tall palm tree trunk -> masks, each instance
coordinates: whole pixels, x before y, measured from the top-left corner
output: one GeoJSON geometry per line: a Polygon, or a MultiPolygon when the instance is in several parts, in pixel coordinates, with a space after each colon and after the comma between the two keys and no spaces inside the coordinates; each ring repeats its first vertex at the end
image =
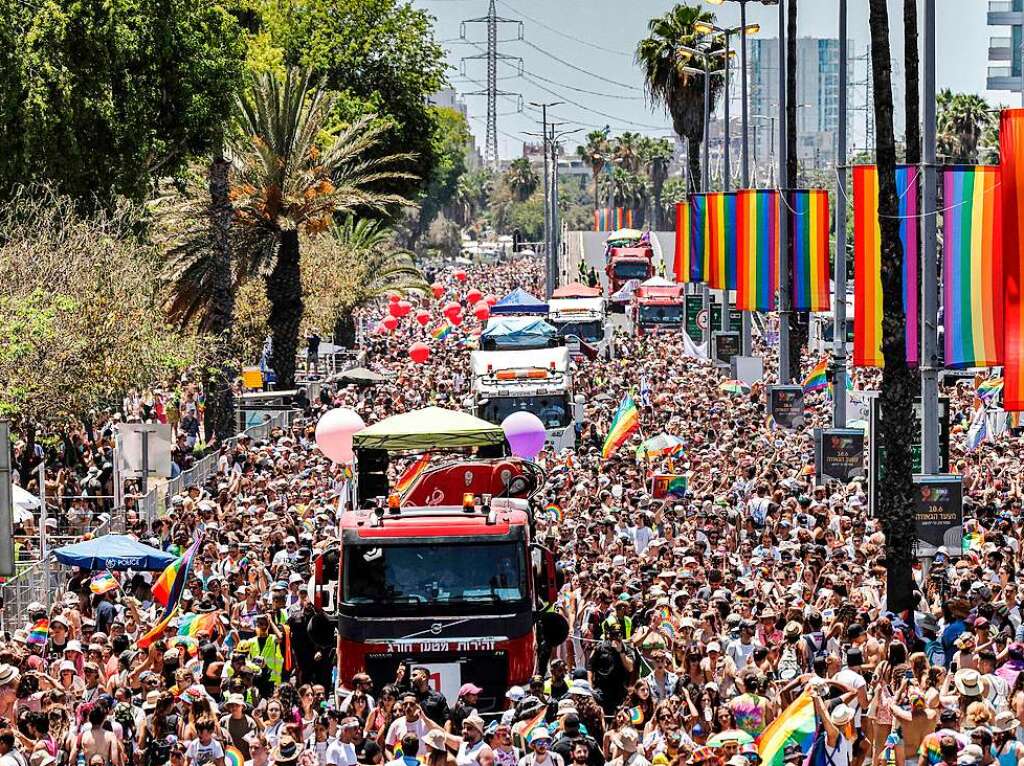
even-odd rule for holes
{"type": "Polygon", "coordinates": [[[916,391],[915,378],[905,361],[905,322],[902,303],[902,249],[899,236],[898,205],[895,179],[896,153],[893,119],[893,103],[890,72],[889,23],[886,0],[870,0],[870,27],[879,196],[878,211],[881,227],[881,281],[883,293],[882,347],[885,364],[880,395],[881,416],[880,443],[885,449],[886,461],[884,478],[879,487],[879,513],[886,540],[887,608],[897,613],[911,606],[913,585],[912,573],[913,549],[915,540],[911,445],[917,433],[913,404],[916,391]]]}
{"type": "MultiPolygon", "coordinates": [[[[796,82],[797,56],[797,28],[798,6],[797,0],[788,0],[787,15],[787,49],[786,94],[787,152],[786,185],[787,189],[796,189],[798,184],[797,127],[796,123],[797,111],[796,82]]],[[[801,379],[801,351],[806,342],[807,312],[790,311],[788,315],[789,333],[789,355],[792,374],[797,379],[801,379]]],[[[790,230],[786,256],[792,260],[793,232],[790,230]]],[[[794,264],[790,259],[789,274],[794,274],[794,264]]]]}
{"type": "Polygon", "coordinates": [[[595,213],[600,207],[600,201],[599,184],[600,174],[604,166],[600,166],[596,165],[592,165],[592,170],[594,178],[594,207],[595,213]]]}
{"type": "Polygon", "coordinates": [[[272,365],[277,376],[279,389],[294,388],[295,380],[296,354],[298,348],[299,330],[304,308],[302,299],[298,229],[288,229],[281,232],[277,256],[274,267],[266,282],[267,295],[271,305],[269,323],[273,339],[272,365]]]}
{"type": "Polygon", "coordinates": [[[905,77],[906,155],[906,164],[920,164],[922,149],[921,141],[918,30],[917,0],[904,0],[904,37],[905,51],[904,55],[905,77]]]}
{"type": "Polygon", "coordinates": [[[232,325],[235,299],[230,232],[233,212],[229,196],[229,163],[223,155],[223,143],[218,141],[209,169],[208,184],[210,196],[210,228],[213,254],[212,266],[214,271],[210,317],[210,331],[214,339],[213,357],[205,368],[203,384],[207,395],[204,425],[205,436],[208,443],[215,437],[221,442],[234,431],[233,402],[231,383],[234,376],[233,359],[232,325]]]}

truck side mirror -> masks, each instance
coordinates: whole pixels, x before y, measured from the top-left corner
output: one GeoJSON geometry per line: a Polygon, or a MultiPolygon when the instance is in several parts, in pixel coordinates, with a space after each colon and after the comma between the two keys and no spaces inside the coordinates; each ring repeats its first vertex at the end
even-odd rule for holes
{"type": "Polygon", "coordinates": [[[534,579],[535,590],[538,600],[550,605],[557,599],[558,592],[557,577],[554,554],[551,550],[537,543],[531,543],[531,557],[534,579]]]}

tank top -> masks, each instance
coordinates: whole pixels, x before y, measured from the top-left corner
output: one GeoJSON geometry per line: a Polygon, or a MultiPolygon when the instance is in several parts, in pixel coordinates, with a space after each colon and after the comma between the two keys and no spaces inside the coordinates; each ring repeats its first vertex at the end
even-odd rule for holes
{"type": "Polygon", "coordinates": [[[484,745],[484,741],[482,739],[468,748],[466,741],[461,742],[456,758],[457,766],[470,766],[478,763],[479,752],[484,745]]]}

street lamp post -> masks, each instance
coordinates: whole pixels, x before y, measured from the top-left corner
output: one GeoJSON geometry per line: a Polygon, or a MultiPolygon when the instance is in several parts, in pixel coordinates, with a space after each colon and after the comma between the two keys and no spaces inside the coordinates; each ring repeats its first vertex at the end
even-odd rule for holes
{"type": "Polygon", "coordinates": [[[789,349],[790,278],[790,256],[786,191],[787,154],[786,131],[786,13],[784,0],[779,0],[779,34],[778,38],[779,72],[779,176],[780,198],[782,206],[779,218],[780,249],[779,270],[779,363],[778,380],[781,385],[789,384],[792,379],[791,363],[789,349]]]}
{"type": "Polygon", "coordinates": [[[540,108],[542,112],[542,144],[544,163],[543,163],[545,199],[544,214],[544,235],[546,274],[545,286],[548,299],[555,289],[557,265],[554,254],[552,224],[550,205],[550,185],[548,163],[548,125],[546,117],[547,108],[561,104],[563,102],[530,102],[531,106],[540,108]]]}
{"type": "Polygon", "coordinates": [[[838,113],[837,191],[835,199],[836,213],[836,250],[834,260],[834,275],[835,295],[833,333],[833,362],[834,366],[833,405],[833,428],[846,427],[846,257],[846,218],[847,128],[847,21],[847,0],[839,0],[839,74],[838,113]]]}

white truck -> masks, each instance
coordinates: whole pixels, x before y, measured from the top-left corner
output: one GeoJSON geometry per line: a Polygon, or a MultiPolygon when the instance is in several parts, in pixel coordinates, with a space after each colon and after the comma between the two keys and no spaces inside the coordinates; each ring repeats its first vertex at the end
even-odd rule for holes
{"type": "Polygon", "coordinates": [[[612,339],[613,332],[608,320],[607,308],[604,297],[595,298],[553,298],[549,300],[548,323],[555,327],[572,355],[577,356],[582,354],[580,341],[597,348],[599,357],[610,360],[613,346],[612,339]]]}
{"type": "Polygon", "coordinates": [[[563,346],[543,349],[494,351],[475,351],[470,355],[473,375],[471,405],[474,415],[492,423],[499,424],[509,415],[518,411],[530,411],[543,422],[547,431],[547,442],[555,451],[576,446],[576,424],[582,423],[584,409],[582,397],[574,400],[572,374],[568,349],[563,346]]]}

